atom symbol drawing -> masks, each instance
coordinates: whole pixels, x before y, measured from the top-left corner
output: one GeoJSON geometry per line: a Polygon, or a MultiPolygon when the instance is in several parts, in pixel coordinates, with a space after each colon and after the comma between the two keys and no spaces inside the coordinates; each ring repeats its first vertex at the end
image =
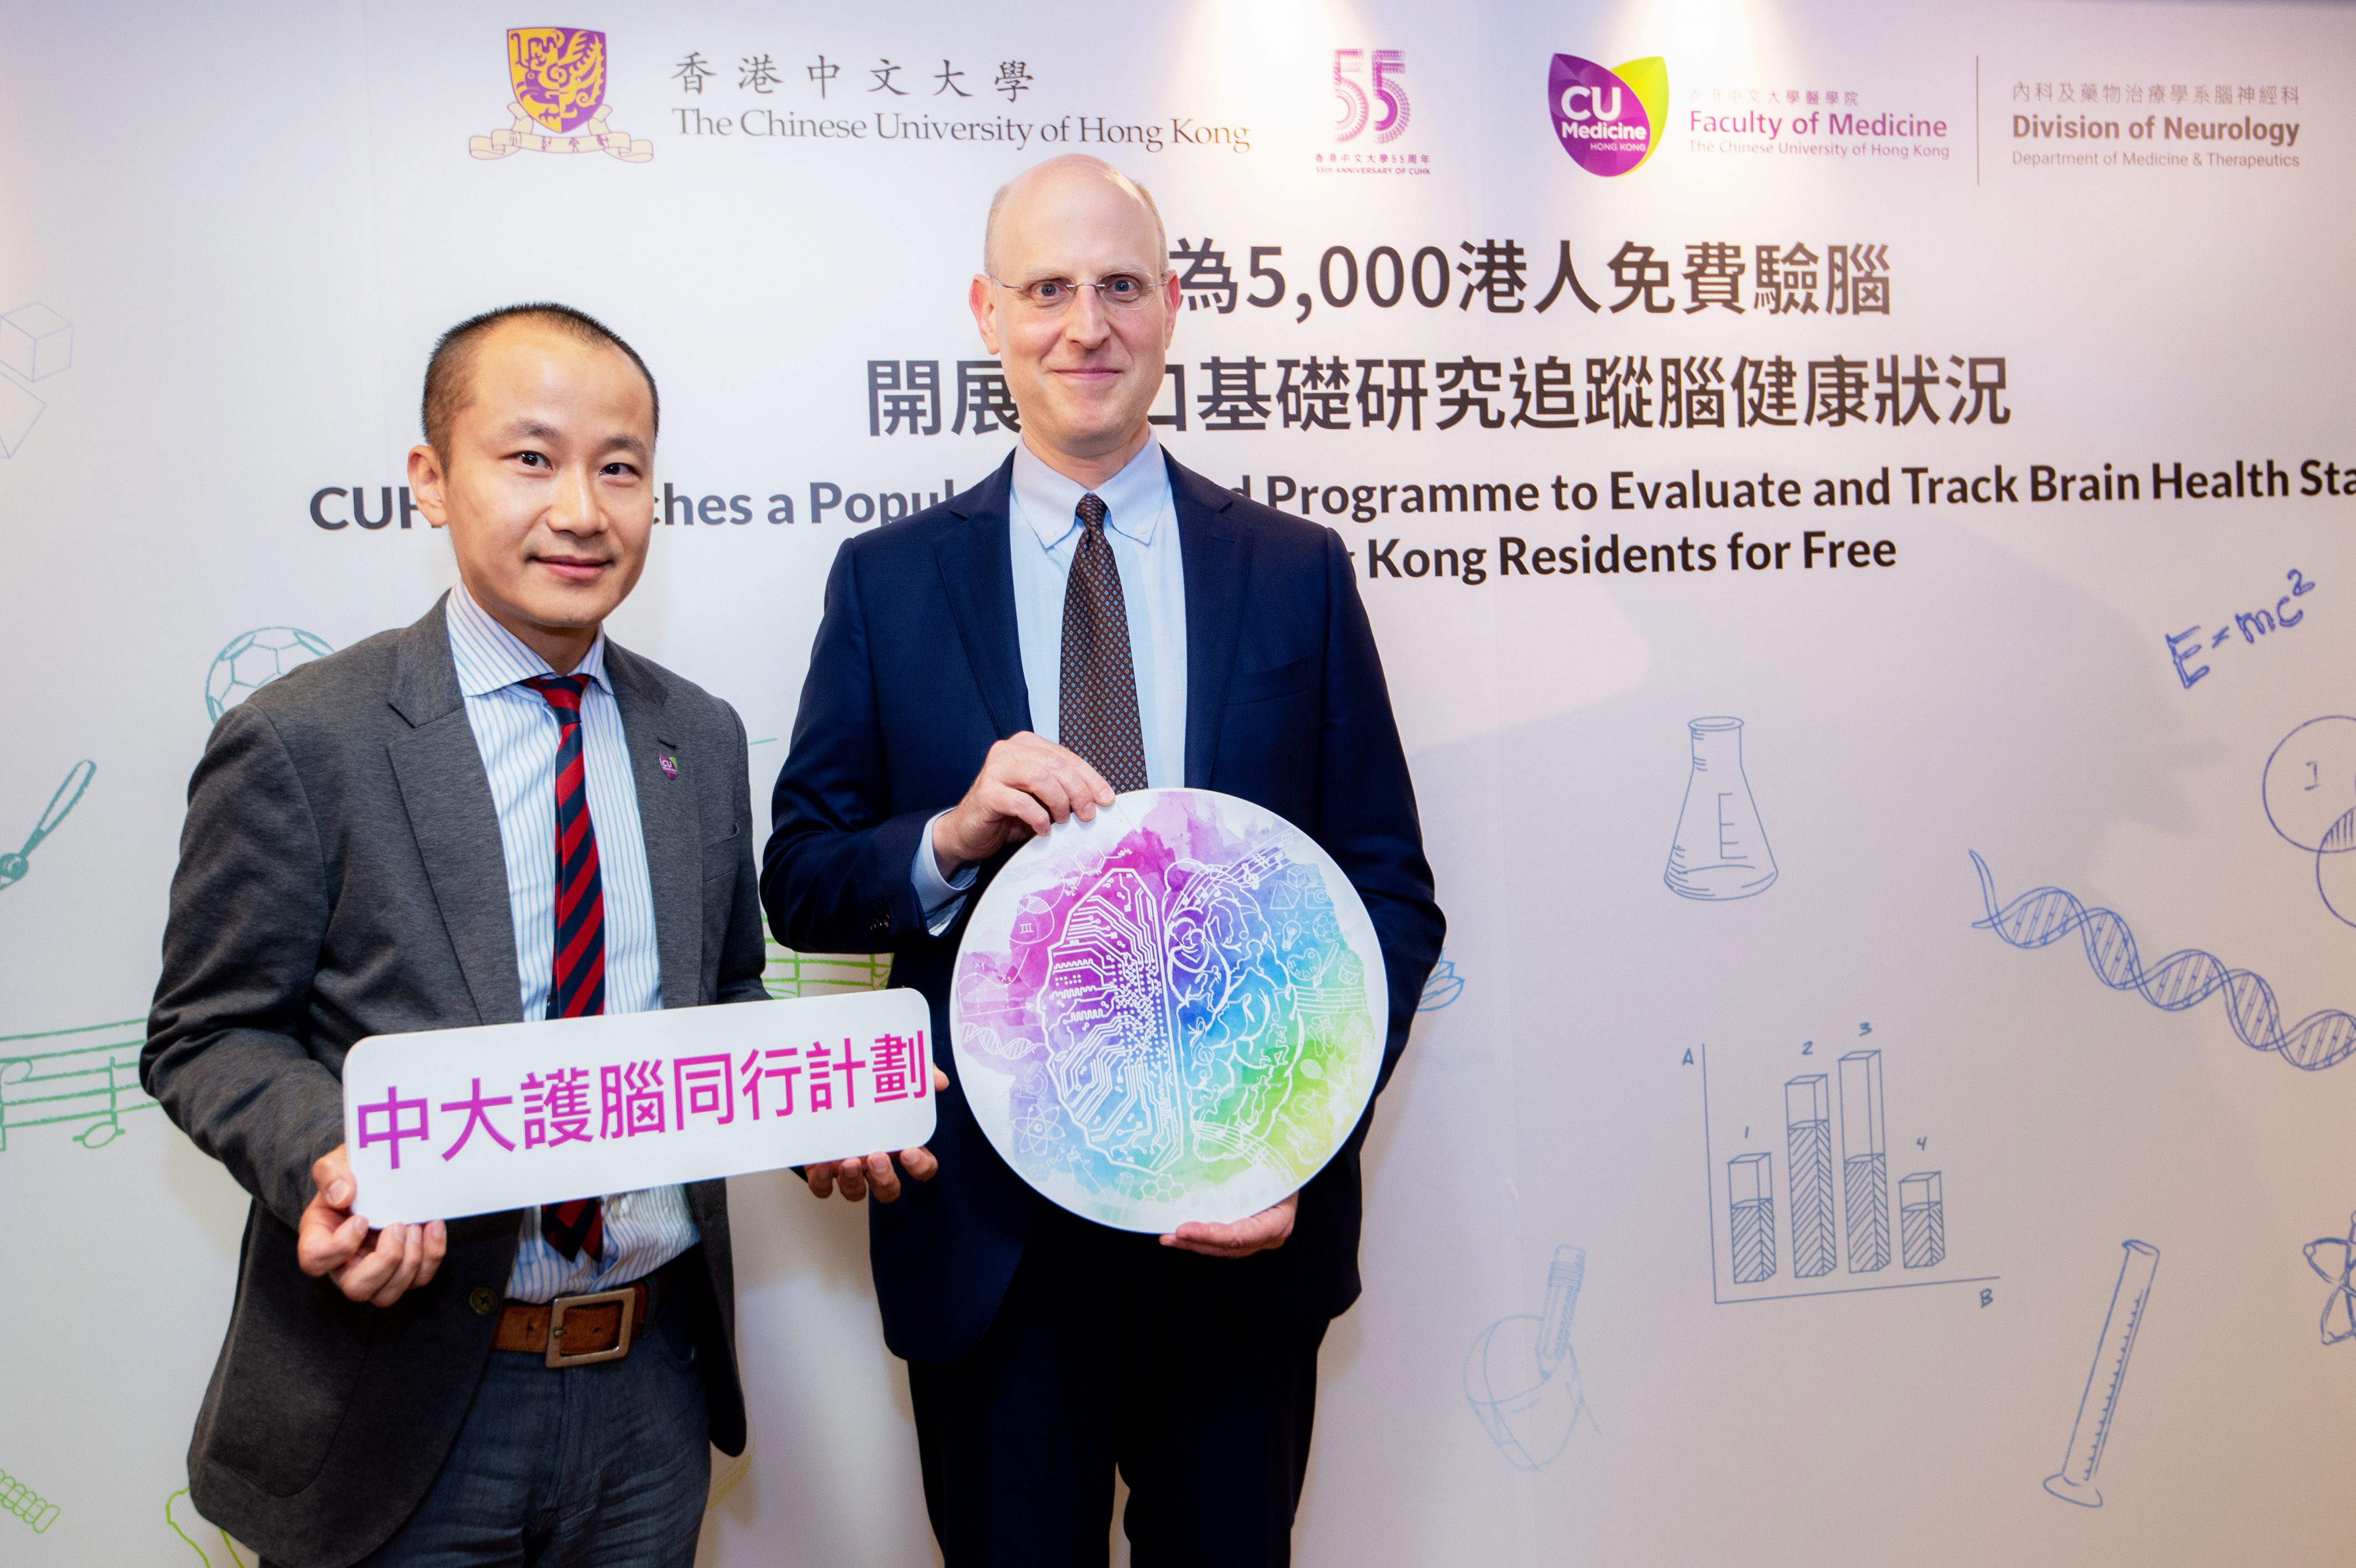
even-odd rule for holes
{"type": "Polygon", "coordinates": [[[2351,1215],[2350,1235],[2345,1239],[2326,1237],[2308,1243],[2303,1250],[2308,1262],[2316,1274],[2332,1286],[2332,1294],[2327,1298],[2320,1323],[2322,1342],[2327,1346],[2356,1338],[2356,1215],[2351,1215]]]}

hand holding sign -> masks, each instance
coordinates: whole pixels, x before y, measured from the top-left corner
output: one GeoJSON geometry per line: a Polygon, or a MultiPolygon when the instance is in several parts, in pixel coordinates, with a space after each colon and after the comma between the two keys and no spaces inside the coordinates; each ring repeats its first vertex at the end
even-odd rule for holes
{"type": "Polygon", "coordinates": [[[313,1163],[316,1194],[301,1217],[297,1244],[298,1264],[312,1277],[327,1276],[349,1299],[388,1307],[410,1288],[423,1286],[432,1281],[446,1251],[446,1228],[441,1221],[370,1229],[365,1216],[354,1211],[358,1193],[342,1145],[313,1163]]]}
{"type": "MultiPolygon", "coordinates": [[[[401,1225],[796,1165],[832,1164],[849,1151],[899,1148],[912,1177],[934,1126],[934,1094],[942,1083],[932,1065],[928,1008],[915,991],[897,991],[373,1037],[353,1047],[343,1071],[348,1175],[359,1193],[345,1204],[375,1226],[401,1225]]],[[[327,1188],[322,1181],[321,1257],[348,1242],[327,1188]]],[[[382,1238],[362,1262],[333,1264],[375,1278],[382,1238]]],[[[400,1267],[383,1268],[385,1285],[399,1277],[400,1267]]]]}

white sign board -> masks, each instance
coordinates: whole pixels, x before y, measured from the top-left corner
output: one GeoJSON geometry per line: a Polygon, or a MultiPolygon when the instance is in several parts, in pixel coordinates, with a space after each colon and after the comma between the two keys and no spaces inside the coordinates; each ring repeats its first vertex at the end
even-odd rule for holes
{"type": "Polygon", "coordinates": [[[935,1128],[928,1008],[914,990],[893,991],[369,1037],[356,1044],[344,1063],[346,1144],[362,1211],[377,1225],[445,1219],[923,1145],[935,1128]]]}

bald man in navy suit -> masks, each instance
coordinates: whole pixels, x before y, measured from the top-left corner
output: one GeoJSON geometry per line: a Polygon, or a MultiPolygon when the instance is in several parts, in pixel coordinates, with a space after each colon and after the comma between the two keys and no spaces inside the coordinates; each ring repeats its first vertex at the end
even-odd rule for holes
{"type": "MultiPolygon", "coordinates": [[[[1395,1067],[1443,933],[1406,763],[1347,549],[1333,531],[1261,507],[1183,468],[1161,449],[1150,423],[1180,294],[1150,195],[1098,159],[1067,155],[1033,167],[997,194],[969,304],[1021,412],[1022,444],[973,491],[845,544],[835,561],[789,753],[776,785],[761,890],[775,935],[798,950],[894,952],[894,983],[923,990],[941,1039],[962,923],[1012,848],[1073,816],[1090,818],[1120,790],[1185,785],[1242,796],[1300,826],[1332,855],[1365,901],[1384,952],[1390,1006],[1380,1083],[1395,1067]]],[[[1159,1238],[1098,1226],[1041,1200],[993,1149],[957,1088],[942,1093],[937,1137],[907,1186],[886,1155],[809,1169],[813,1192],[897,1198],[871,1211],[871,1249],[887,1344],[908,1363],[930,1520],[950,1566],[1104,1564],[1116,1466],[1131,1490],[1124,1523],[1138,1567],[1283,1564],[1309,1453],[1318,1350],[1328,1324],[1359,1296],[1360,1156],[1372,1111],[1318,1176],[1269,1210],[1235,1223],[1187,1223],[1159,1238]]]]}

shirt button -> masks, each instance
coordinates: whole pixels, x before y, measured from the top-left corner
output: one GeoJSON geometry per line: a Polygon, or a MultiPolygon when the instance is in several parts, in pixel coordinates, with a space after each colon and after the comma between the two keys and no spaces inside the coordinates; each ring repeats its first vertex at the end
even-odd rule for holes
{"type": "Polygon", "coordinates": [[[489,1316],[497,1309],[499,1298],[498,1293],[487,1286],[478,1286],[470,1293],[468,1299],[469,1306],[477,1315],[489,1316]]]}

